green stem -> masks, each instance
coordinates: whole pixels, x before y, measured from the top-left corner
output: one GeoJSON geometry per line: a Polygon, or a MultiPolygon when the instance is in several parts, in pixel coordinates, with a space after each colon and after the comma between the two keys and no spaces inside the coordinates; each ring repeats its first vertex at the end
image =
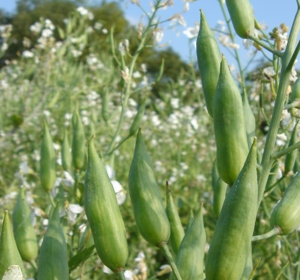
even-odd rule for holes
{"type": "Polygon", "coordinates": [[[36,260],[32,260],[31,259],[30,264],[35,271],[38,271],[38,267],[35,261],[36,260]]]}
{"type": "Polygon", "coordinates": [[[258,195],[258,207],[262,199],[267,181],[272,165],[273,160],[272,156],[274,149],[281,116],[284,106],[286,96],[286,92],[289,82],[290,71],[287,71],[286,68],[293,54],[293,50],[296,44],[297,39],[300,28],[300,10],[298,9],[296,14],[292,28],[287,47],[282,59],[282,68],[278,90],[274,109],[266,141],[265,148],[263,155],[262,162],[262,170],[258,185],[259,194],[258,195]]]}
{"type": "Polygon", "coordinates": [[[132,58],[129,69],[128,79],[126,85],[124,98],[122,106],[121,113],[116,131],[115,132],[107,150],[105,153],[106,155],[111,153],[111,151],[118,136],[124,119],[125,111],[127,106],[128,100],[131,94],[131,88],[132,76],[134,69],[136,61],[140,53],[143,49],[145,45],[145,42],[149,33],[150,32],[152,23],[155,18],[156,13],[159,9],[159,5],[161,1],[157,1],[156,4],[154,11],[150,18],[147,26],[145,31],[142,35],[139,45],[133,57],[132,58]]]}
{"type": "Polygon", "coordinates": [[[287,71],[291,71],[293,67],[299,53],[300,49],[300,42],[299,40],[296,48],[291,59],[290,60],[287,67],[287,71]]]}
{"type": "Polygon", "coordinates": [[[124,275],[124,271],[123,270],[119,272],[114,273],[118,276],[118,279],[122,280],[126,280],[125,276],[124,275]]]}
{"type": "Polygon", "coordinates": [[[281,231],[279,227],[274,227],[272,230],[267,233],[261,235],[253,236],[251,242],[252,240],[252,242],[261,240],[269,238],[274,236],[280,234],[281,231]]]}
{"type": "Polygon", "coordinates": [[[300,148],[300,141],[292,145],[287,148],[280,151],[276,152],[273,154],[273,158],[276,159],[280,158],[280,157],[285,155],[291,152],[296,149],[300,148]]]}
{"type": "Polygon", "coordinates": [[[105,156],[109,156],[110,155],[116,150],[128,139],[133,135],[128,135],[128,136],[122,139],[118,145],[114,148],[107,154],[103,155],[105,156]]]}
{"type": "Polygon", "coordinates": [[[283,57],[283,53],[280,52],[274,49],[263,42],[261,41],[257,38],[252,35],[249,35],[248,38],[252,40],[258,44],[259,45],[266,49],[275,55],[279,57],[283,57]]]}
{"type": "Polygon", "coordinates": [[[284,109],[289,109],[297,107],[297,108],[300,107],[300,101],[295,101],[291,103],[284,106],[284,109]]]}
{"type": "Polygon", "coordinates": [[[55,203],[53,198],[50,192],[51,191],[47,192],[49,196],[51,204],[53,207],[54,209],[55,207],[55,203]]]}
{"type": "Polygon", "coordinates": [[[164,254],[172,269],[175,277],[178,280],[182,280],[181,276],[180,275],[178,270],[171,253],[166,243],[163,243],[160,247],[164,254]]]}

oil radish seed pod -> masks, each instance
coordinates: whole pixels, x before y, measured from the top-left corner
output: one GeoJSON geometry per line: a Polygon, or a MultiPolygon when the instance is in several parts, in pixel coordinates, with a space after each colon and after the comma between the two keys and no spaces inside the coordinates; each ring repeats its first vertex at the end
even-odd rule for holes
{"type": "Polygon", "coordinates": [[[271,214],[270,223],[271,227],[279,227],[281,231],[280,235],[286,235],[292,232],[299,226],[300,222],[300,206],[299,202],[300,198],[300,172],[298,172],[284,192],[284,194],[281,200],[274,209],[271,214]]]}
{"type": "Polygon", "coordinates": [[[217,166],[220,178],[229,185],[232,186],[241,170],[248,154],[248,148],[247,137],[242,100],[239,90],[229,70],[225,57],[223,55],[220,70],[220,74],[214,98],[214,103],[213,107],[214,115],[214,127],[217,150],[217,166]]]}
{"type": "Polygon", "coordinates": [[[8,269],[10,266],[15,265],[19,266],[22,272],[24,279],[25,277],[25,271],[22,260],[15,241],[12,227],[7,209],[4,214],[4,217],[0,242],[0,279],[2,279],[5,273],[8,269]]]}
{"type": "MultiPolygon", "coordinates": [[[[187,231],[181,243],[176,259],[176,265],[180,274],[183,279],[196,280],[200,280],[204,279],[204,256],[206,240],[206,235],[203,221],[202,210],[202,204],[195,216],[192,224],[187,231]]],[[[176,278],[172,272],[170,280],[175,280],[176,278]]]]}
{"type": "Polygon", "coordinates": [[[77,111],[75,111],[72,118],[73,130],[72,152],[72,157],[73,165],[76,169],[80,169],[83,167],[85,159],[85,138],[83,125],[80,117],[77,111]]]}
{"type": "MultiPolygon", "coordinates": [[[[286,155],[285,162],[285,172],[283,173],[287,174],[291,171],[293,170],[295,164],[296,158],[297,160],[298,149],[295,149],[286,155]]],[[[298,122],[297,122],[295,126],[291,135],[291,137],[289,143],[289,147],[293,145],[297,142],[298,122]]]]}
{"type": "Polygon", "coordinates": [[[187,232],[191,225],[192,225],[194,218],[194,212],[191,208],[190,210],[189,217],[185,232],[187,232]]]}
{"type": "Polygon", "coordinates": [[[249,1],[250,0],[226,0],[226,4],[235,30],[238,35],[242,38],[246,38],[254,33],[255,20],[252,7],[249,1]]]}
{"type": "Polygon", "coordinates": [[[54,151],[52,139],[47,126],[46,122],[44,122],[44,129],[42,143],[41,147],[40,168],[40,172],[41,184],[42,188],[46,191],[50,191],[53,187],[56,179],[56,164],[55,151],[54,151]]]}
{"type": "Polygon", "coordinates": [[[65,171],[70,171],[71,167],[72,159],[72,155],[71,155],[69,143],[67,130],[65,128],[64,135],[61,150],[62,162],[62,166],[65,171]]]}
{"type": "Polygon", "coordinates": [[[213,165],[212,172],[212,177],[213,197],[213,209],[216,216],[217,217],[219,217],[225,198],[226,197],[227,185],[219,176],[216,164],[216,160],[213,165]]]}
{"type": "Polygon", "coordinates": [[[97,154],[94,144],[94,138],[93,136],[89,142],[88,153],[88,165],[86,173],[84,191],[84,202],[85,210],[91,230],[98,255],[103,263],[114,272],[118,272],[123,270],[127,261],[128,255],[128,248],[124,223],[122,218],[113,187],[109,178],[104,164],[97,154]]]}
{"type": "Polygon", "coordinates": [[[202,10],[200,10],[201,16],[201,20],[199,33],[197,39],[197,57],[198,65],[201,77],[202,84],[207,110],[211,117],[213,117],[213,99],[215,92],[218,80],[220,68],[221,56],[218,44],[213,33],[210,28],[207,22],[202,10]]]}
{"type": "Polygon", "coordinates": [[[141,105],[139,108],[137,113],[129,130],[129,135],[131,136],[135,134],[138,130],[142,122],[143,117],[145,112],[146,103],[146,99],[141,105]]]}
{"type": "Polygon", "coordinates": [[[59,212],[59,204],[57,204],[49,220],[49,224],[46,232],[40,249],[39,258],[37,278],[39,280],[60,280],[69,279],[68,256],[68,251],[67,246],[62,228],[60,223],[59,212]]]}
{"type": "Polygon", "coordinates": [[[168,182],[166,182],[167,188],[167,195],[166,193],[167,201],[166,211],[170,224],[171,232],[170,236],[170,240],[169,240],[174,253],[177,254],[179,247],[184,236],[184,231],[178,212],[172,196],[171,191],[169,187],[168,182]]]}
{"type": "Polygon", "coordinates": [[[258,195],[257,174],[256,167],[257,163],[256,154],[256,137],[254,141],[244,165],[236,181],[227,195],[224,203],[212,238],[210,243],[210,247],[207,256],[205,271],[207,280],[240,280],[244,269],[251,246],[251,239],[253,234],[256,217],[258,195]]]}
{"type": "Polygon", "coordinates": [[[26,188],[22,187],[19,192],[18,199],[17,197],[17,202],[14,208],[12,218],[14,234],[15,239],[19,252],[21,256],[24,261],[29,262],[33,260],[37,257],[38,251],[38,245],[36,236],[34,228],[33,228],[31,216],[32,212],[26,201],[25,196],[25,189],[26,188]]]}
{"type": "Polygon", "coordinates": [[[252,110],[249,104],[245,89],[243,91],[242,101],[243,103],[244,116],[246,129],[248,146],[250,148],[253,142],[253,140],[255,136],[256,127],[256,123],[254,115],[252,110]]]}
{"type": "Polygon", "coordinates": [[[147,152],[142,136],[141,129],[139,129],[137,136],[133,160],[130,167],[129,178],[129,191],[136,223],[140,233],[146,241],[155,246],[160,246],[168,241],[170,236],[170,226],[168,218],[164,208],[163,201],[155,177],[151,160],[147,152]]]}

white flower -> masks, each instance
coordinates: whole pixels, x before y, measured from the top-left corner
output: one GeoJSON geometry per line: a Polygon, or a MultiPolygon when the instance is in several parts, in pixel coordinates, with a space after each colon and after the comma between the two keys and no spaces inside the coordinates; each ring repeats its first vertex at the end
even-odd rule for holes
{"type": "Polygon", "coordinates": [[[77,10],[79,13],[80,14],[83,16],[88,15],[89,11],[83,7],[81,6],[77,8],[77,10]]]}
{"type": "Polygon", "coordinates": [[[134,273],[130,270],[125,270],[124,272],[124,276],[126,280],[134,280],[134,273]]]}
{"type": "Polygon", "coordinates": [[[94,29],[97,30],[101,30],[102,26],[103,26],[100,22],[96,22],[94,25],[94,29]]]}
{"type": "Polygon", "coordinates": [[[139,252],[137,256],[134,260],[135,262],[139,262],[144,260],[145,259],[145,255],[142,251],[140,252],[139,252]]]}
{"type": "Polygon", "coordinates": [[[115,173],[114,169],[109,165],[104,166],[106,167],[106,171],[108,176],[110,180],[114,179],[115,175],[115,173]]]}
{"type": "Polygon", "coordinates": [[[198,35],[199,29],[199,25],[194,26],[196,27],[190,27],[183,31],[183,35],[184,34],[190,39],[196,38],[198,35]]]}
{"type": "Polygon", "coordinates": [[[55,28],[55,27],[50,19],[45,19],[45,24],[46,28],[51,29],[49,30],[54,30],[55,28]]]}
{"type": "Polygon", "coordinates": [[[41,36],[45,38],[48,38],[52,36],[53,35],[53,31],[50,29],[47,28],[43,30],[41,36]]]}
{"type": "Polygon", "coordinates": [[[103,34],[107,34],[108,32],[109,31],[105,28],[103,28],[102,31],[103,34]]]}
{"type": "Polygon", "coordinates": [[[189,2],[185,2],[183,9],[185,13],[186,12],[189,11],[190,5],[189,7],[189,2]]]}
{"type": "Polygon", "coordinates": [[[287,136],[283,133],[281,134],[277,134],[276,144],[279,146],[284,146],[287,140],[287,136]]]}
{"type": "Polygon", "coordinates": [[[67,207],[67,212],[69,220],[72,224],[76,222],[75,221],[77,217],[77,215],[82,213],[83,211],[83,207],[79,206],[81,205],[75,204],[69,204],[68,209],[67,207]]]}
{"type": "Polygon", "coordinates": [[[164,35],[162,30],[158,28],[158,29],[155,30],[153,34],[153,43],[156,44],[162,41],[163,35],[164,35]]]}
{"type": "Polygon", "coordinates": [[[120,42],[118,46],[118,49],[122,56],[124,56],[126,52],[125,51],[125,45],[124,47],[123,42],[120,42]]]}
{"type": "Polygon", "coordinates": [[[24,52],[23,50],[22,56],[26,58],[32,58],[34,56],[33,52],[29,51],[30,50],[25,50],[24,52]]]}
{"type": "Polygon", "coordinates": [[[267,75],[269,77],[275,76],[276,74],[276,73],[273,67],[267,67],[263,69],[263,74],[267,75]]]}
{"type": "Polygon", "coordinates": [[[109,268],[104,265],[103,264],[103,269],[102,269],[105,274],[112,274],[113,273],[109,268]]]}
{"type": "Polygon", "coordinates": [[[42,24],[40,22],[36,22],[32,25],[31,25],[29,29],[34,33],[38,33],[40,32],[42,28],[42,24]]]}
{"type": "Polygon", "coordinates": [[[134,77],[132,78],[140,78],[141,77],[141,73],[139,71],[135,71],[132,76],[134,77]]]}
{"type": "Polygon", "coordinates": [[[123,188],[121,184],[117,181],[113,180],[111,182],[115,192],[118,204],[119,205],[121,205],[125,202],[126,198],[126,193],[125,193],[123,188]]]}
{"type": "Polygon", "coordinates": [[[142,63],[144,64],[141,64],[141,68],[144,73],[148,72],[147,71],[147,68],[146,64],[142,63]]]}
{"type": "Polygon", "coordinates": [[[71,175],[66,171],[64,171],[65,179],[62,179],[62,182],[67,186],[72,187],[74,185],[75,181],[71,175]]]}

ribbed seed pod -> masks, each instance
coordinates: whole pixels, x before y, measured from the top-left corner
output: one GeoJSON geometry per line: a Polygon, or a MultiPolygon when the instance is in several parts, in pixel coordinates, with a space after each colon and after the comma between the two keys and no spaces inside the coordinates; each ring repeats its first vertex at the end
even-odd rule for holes
{"type": "Polygon", "coordinates": [[[247,159],[235,183],[230,190],[226,198],[211,241],[207,257],[205,271],[207,280],[240,280],[250,252],[251,244],[251,239],[253,234],[256,217],[258,193],[256,163],[257,165],[256,152],[256,137],[247,158],[247,159]]]}
{"type": "Polygon", "coordinates": [[[289,185],[284,192],[283,198],[281,200],[276,206],[273,211],[271,215],[270,221],[271,227],[278,226],[281,230],[281,235],[286,235],[292,232],[299,226],[300,222],[300,203],[299,205],[300,197],[300,172],[298,172],[292,181],[289,185]]]}
{"type": "Polygon", "coordinates": [[[201,77],[202,85],[207,109],[211,117],[213,117],[213,99],[215,92],[218,80],[220,68],[221,56],[218,44],[213,33],[210,28],[206,20],[202,10],[200,10],[201,14],[201,20],[199,33],[197,39],[197,57],[198,65],[201,77]]]}
{"type": "MultiPolygon", "coordinates": [[[[196,280],[200,280],[204,279],[204,256],[206,239],[206,235],[204,227],[202,212],[202,206],[196,214],[193,222],[191,226],[185,234],[180,246],[176,259],[176,265],[180,274],[183,279],[196,280]]],[[[170,280],[175,280],[176,278],[172,272],[170,280]]]]}
{"type": "Polygon", "coordinates": [[[68,138],[67,130],[65,128],[64,135],[64,136],[62,144],[61,152],[62,166],[65,171],[70,171],[71,167],[72,159],[72,155],[71,155],[69,143],[68,138]]]}
{"type": "Polygon", "coordinates": [[[38,251],[38,245],[36,235],[32,224],[31,213],[32,212],[26,201],[25,196],[25,189],[23,186],[20,190],[18,197],[17,202],[14,208],[12,217],[14,234],[15,240],[20,254],[23,260],[29,262],[33,260],[37,257],[38,251]]]}
{"type": "Polygon", "coordinates": [[[88,150],[88,166],[85,179],[84,198],[85,211],[89,222],[97,252],[103,263],[113,271],[116,272],[123,270],[128,258],[128,248],[124,223],[120,211],[112,184],[107,174],[105,166],[99,157],[94,146],[93,138],[91,138],[88,150]]]}
{"type": "Polygon", "coordinates": [[[173,200],[171,192],[168,186],[167,187],[167,202],[166,211],[170,224],[171,229],[170,240],[169,239],[172,248],[175,254],[177,254],[179,247],[184,236],[184,230],[178,213],[177,208],[173,200]]]}
{"type": "Polygon", "coordinates": [[[217,150],[217,166],[219,174],[223,181],[232,186],[241,170],[247,157],[248,151],[247,135],[244,117],[244,113],[241,96],[238,88],[230,72],[224,56],[223,56],[220,69],[220,74],[214,98],[214,103],[213,107],[214,115],[214,127],[217,150]]]}
{"type": "Polygon", "coordinates": [[[26,275],[25,271],[20,254],[17,247],[14,237],[13,230],[10,220],[9,215],[7,210],[6,209],[4,216],[4,217],[0,242],[0,278],[1,280],[3,276],[8,268],[13,265],[18,265],[20,268],[22,272],[24,279],[26,275]]]}
{"type": "Polygon", "coordinates": [[[244,116],[247,136],[248,146],[250,148],[253,142],[253,140],[255,136],[256,127],[256,123],[254,115],[250,106],[248,100],[245,90],[243,92],[243,99],[242,97],[243,104],[244,116]]]}
{"type": "Polygon", "coordinates": [[[147,241],[153,245],[158,246],[168,241],[170,234],[170,224],[164,208],[162,198],[154,174],[152,162],[148,154],[142,137],[141,130],[138,131],[133,160],[132,161],[129,174],[129,190],[134,213],[135,220],[139,231],[146,241],[147,241]]]}
{"type": "Polygon", "coordinates": [[[247,38],[248,36],[253,34],[254,30],[255,20],[252,7],[249,1],[250,0],[226,0],[226,4],[235,30],[238,35],[242,38],[247,38]]]}
{"type": "Polygon", "coordinates": [[[216,164],[216,160],[213,165],[212,172],[212,177],[213,197],[213,209],[216,216],[219,217],[225,198],[226,197],[227,185],[219,176],[216,164]]]}
{"type": "MultiPolygon", "coordinates": [[[[286,155],[285,162],[285,174],[286,174],[293,170],[293,166],[294,167],[298,152],[298,149],[296,149],[286,155]]],[[[289,147],[293,145],[297,142],[297,134],[298,130],[297,127],[298,122],[295,126],[290,139],[289,143],[289,147]]]]}
{"type": "Polygon", "coordinates": [[[103,94],[102,99],[102,117],[105,122],[107,122],[108,121],[110,116],[109,109],[109,97],[108,90],[106,89],[103,94]]]}
{"type": "Polygon", "coordinates": [[[290,103],[294,102],[292,101],[300,100],[300,78],[298,78],[294,84],[292,90],[290,97],[290,103]]]}
{"type": "Polygon", "coordinates": [[[139,108],[139,109],[137,113],[129,130],[129,135],[131,136],[135,134],[138,130],[142,122],[142,119],[144,115],[145,111],[146,101],[144,101],[139,108]]]}
{"type": "Polygon", "coordinates": [[[79,112],[74,112],[72,119],[73,129],[72,153],[72,157],[73,165],[76,169],[80,169],[83,167],[85,158],[85,138],[83,125],[80,117],[78,113],[79,112]]]}
{"type": "Polygon", "coordinates": [[[186,227],[185,233],[186,232],[187,232],[191,225],[192,225],[194,218],[194,213],[192,209],[190,209],[190,211],[188,223],[186,227]]]}
{"type": "Polygon", "coordinates": [[[54,151],[52,139],[49,132],[46,122],[44,124],[44,130],[42,144],[41,148],[40,169],[41,186],[45,191],[49,191],[53,188],[56,178],[56,162],[55,153],[54,151]]]}
{"type": "Polygon", "coordinates": [[[49,221],[49,224],[46,232],[41,246],[39,255],[38,272],[38,280],[65,280],[69,279],[68,256],[68,251],[67,246],[62,228],[60,223],[59,212],[59,205],[57,204],[55,208],[49,221]]]}

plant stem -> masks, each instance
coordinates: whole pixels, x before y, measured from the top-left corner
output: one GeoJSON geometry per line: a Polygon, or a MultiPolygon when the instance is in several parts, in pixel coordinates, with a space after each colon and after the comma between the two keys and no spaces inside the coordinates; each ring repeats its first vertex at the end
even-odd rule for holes
{"type": "Polygon", "coordinates": [[[168,247],[166,243],[163,243],[160,247],[164,254],[172,269],[175,276],[177,280],[182,280],[182,279],[180,275],[176,265],[172,256],[168,247]]]}
{"type": "Polygon", "coordinates": [[[282,59],[282,67],[279,85],[276,100],[274,109],[268,133],[262,160],[262,170],[258,185],[258,207],[263,197],[263,196],[269,173],[271,169],[273,160],[272,156],[274,149],[282,111],[283,111],[286,95],[286,91],[289,84],[289,80],[290,72],[286,70],[288,64],[293,54],[297,39],[300,28],[300,10],[298,9],[295,17],[290,36],[286,50],[282,59]]]}
{"type": "Polygon", "coordinates": [[[36,272],[37,270],[38,272],[38,268],[36,263],[35,260],[31,260],[30,263],[30,264],[36,272]]]}
{"type": "Polygon", "coordinates": [[[248,38],[252,40],[256,43],[269,51],[275,55],[279,57],[283,57],[283,53],[279,52],[276,50],[272,48],[252,35],[249,35],[248,38]]]}
{"type": "Polygon", "coordinates": [[[279,227],[274,227],[272,230],[266,233],[261,235],[253,236],[251,240],[252,242],[261,240],[269,238],[274,236],[280,234],[281,231],[279,227]]]}
{"type": "Polygon", "coordinates": [[[51,191],[46,192],[48,193],[52,207],[55,208],[55,203],[53,198],[50,192],[51,191]]]}
{"type": "Polygon", "coordinates": [[[118,279],[122,280],[126,280],[126,279],[124,275],[124,271],[122,269],[122,271],[115,273],[118,277],[118,279]]]}
{"type": "Polygon", "coordinates": [[[296,149],[300,148],[300,141],[292,145],[287,148],[280,151],[274,153],[272,157],[275,159],[281,158],[280,157],[285,155],[291,152],[296,149]]]}

